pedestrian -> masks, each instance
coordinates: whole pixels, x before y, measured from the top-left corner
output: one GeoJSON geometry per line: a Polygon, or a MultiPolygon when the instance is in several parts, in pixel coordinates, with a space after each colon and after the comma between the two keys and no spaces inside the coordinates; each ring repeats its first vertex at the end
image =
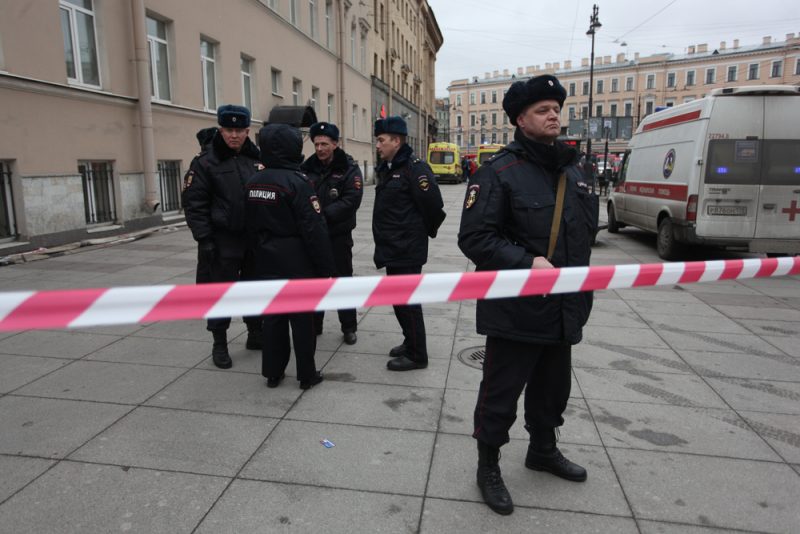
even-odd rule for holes
{"type": "Polygon", "coordinates": [[[461,164],[463,177],[468,184],[471,175],[470,170],[470,165],[469,158],[465,155],[462,159],[461,164]]]}
{"type": "MultiPolygon", "coordinates": [[[[186,221],[198,246],[197,283],[228,282],[247,278],[245,263],[246,243],[244,224],[244,185],[249,177],[261,168],[258,149],[249,138],[250,112],[245,106],[223,105],[217,110],[218,130],[204,129],[197,133],[198,142],[210,139],[201,152],[192,162],[184,179],[182,200],[186,221]]],[[[212,361],[218,368],[227,369],[233,367],[227,344],[227,331],[231,322],[230,318],[207,319],[207,328],[213,335],[212,361]]],[[[248,333],[245,347],[249,350],[261,350],[261,317],[244,317],[248,333]]]]}
{"type": "MultiPolygon", "coordinates": [[[[543,75],[512,83],[503,100],[503,107],[516,129],[513,141],[479,169],[466,193],[458,241],[461,251],[482,271],[513,269],[544,269],[589,265],[590,242],[597,225],[597,203],[575,150],[556,140],[560,132],[560,112],[567,93],[554,76],[543,75]]],[[[524,466],[574,481],[586,481],[587,470],[565,458],[556,445],[556,428],[561,427],[571,388],[571,346],[580,342],[592,305],[592,292],[485,300],[477,302],[477,333],[487,336],[483,372],[474,414],[474,433],[478,446],[477,484],[488,507],[503,515],[513,512],[513,501],[503,481],[498,463],[500,447],[509,441],[509,430],[516,418],[518,400],[524,388],[525,426],[531,437],[524,466]]]]}
{"type": "MultiPolygon", "coordinates": [[[[376,150],[382,161],[376,170],[377,180],[373,217],[373,235],[375,243],[374,261],[378,269],[385,267],[387,276],[397,275],[420,274],[428,254],[428,238],[436,236],[438,229],[445,217],[442,198],[438,185],[428,164],[416,156],[406,140],[408,134],[406,122],[398,115],[375,121],[376,150]]],[[[395,306],[394,312],[403,332],[404,340],[402,344],[391,349],[387,369],[395,371],[404,371],[427,368],[428,358],[424,320],[421,305],[395,306]]]]}
{"type": "MultiPolygon", "coordinates": [[[[312,182],[326,221],[335,260],[337,277],[353,277],[352,254],[353,242],[352,231],[356,226],[356,213],[361,203],[363,192],[363,179],[361,169],[351,156],[338,147],[339,137],[339,128],[334,124],[319,121],[310,127],[310,136],[316,151],[301,165],[301,169],[312,182]]],[[[357,342],[357,314],[355,309],[337,310],[345,344],[352,345],[357,342]]],[[[315,319],[315,330],[317,335],[322,333],[324,312],[317,312],[315,319]]]]}
{"type": "MultiPolygon", "coordinates": [[[[335,263],[321,204],[308,179],[300,170],[303,140],[300,131],[286,124],[268,124],[259,131],[258,138],[262,161],[266,168],[250,177],[248,182],[245,215],[249,248],[252,254],[254,279],[262,280],[331,277],[335,272],[335,263]]],[[[267,380],[267,388],[277,387],[284,377],[293,344],[300,389],[308,389],[324,380],[315,363],[316,337],[314,329],[314,312],[297,313],[265,315],[263,320],[262,374],[267,380]]]]}

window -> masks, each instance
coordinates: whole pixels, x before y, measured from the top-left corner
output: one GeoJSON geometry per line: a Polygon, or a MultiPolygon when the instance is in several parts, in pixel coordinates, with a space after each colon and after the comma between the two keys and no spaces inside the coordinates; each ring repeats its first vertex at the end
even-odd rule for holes
{"type": "Polygon", "coordinates": [[[491,103],[496,104],[497,102],[497,91],[495,90],[493,90],[491,94],[491,103]]]}
{"type": "Polygon", "coordinates": [[[204,108],[208,111],[216,111],[216,91],[215,68],[215,45],[205,39],[201,39],[200,43],[203,87],[204,99],[204,108]]]}
{"type": "Polygon", "coordinates": [[[485,91],[481,91],[480,94],[480,103],[482,104],[486,104],[486,93],[485,91]]]}
{"type": "Polygon", "coordinates": [[[782,75],[783,60],[779,60],[778,61],[774,61],[772,62],[771,73],[771,77],[781,77],[782,75]]]}
{"type": "Polygon", "coordinates": [[[352,66],[356,67],[356,43],[357,39],[356,35],[356,24],[354,19],[351,25],[350,40],[350,62],[352,66]]]}
{"type": "Polygon", "coordinates": [[[163,212],[178,211],[181,207],[180,200],[182,187],[182,183],[180,171],[180,161],[172,161],[160,160],[157,165],[160,179],[161,199],[161,207],[163,212]]]}
{"type": "Polygon", "coordinates": [[[462,141],[463,141],[461,133],[456,136],[456,144],[460,146],[462,146],[462,141]]]}
{"type": "Polygon", "coordinates": [[[112,168],[110,162],[98,161],[88,161],[79,163],[78,170],[82,177],[83,192],[85,205],[85,215],[87,224],[95,224],[115,221],[115,200],[112,168]]]}
{"type": "Polygon", "coordinates": [[[611,92],[614,93],[619,92],[619,79],[617,78],[612,78],[611,83],[611,92]]]}
{"type": "Polygon", "coordinates": [[[749,65],[748,70],[748,80],[757,80],[759,77],[759,64],[757,63],[753,63],[749,65]]]}
{"type": "Polygon", "coordinates": [[[299,79],[294,78],[292,82],[292,99],[293,105],[297,106],[302,105],[302,83],[299,79]]]}
{"type": "Polygon", "coordinates": [[[491,125],[496,126],[497,124],[497,115],[496,113],[492,113],[491,117],[491,125]]]}
{"type": "Polygon", "coordinates": [[[311,105],[317,115],[319,112],[319,107],[320,91],[318,87],[312,86],[311,105]]]}
{"type": "Polygon", "coordinates": [[[691,86],[695,85],[696,81],[695,80],[695,70],[688,70],[686,73],[686,86],[691,86]]]}
{"type": "Polygon", "coordinates": [[[471,113],[470,116],[470,126],[473,127],[476,125],[476,117],[475,113],[471,113]]]}
{"type": "Polygon", "coordinates": [[[359,46],[360,48],[361,68],[362,72],[366,70],[366,60],[367,50],[366,52],[367,38],[368,36],[366,32],[362,32],[359,46]]]}
{"type": "Polygon", "coordinates": [[[504,112],[502,116],[503,118],[503,122],[502,120],[503,125],[509,124],[508,123],[508,117],[504,112]]]}
{"type": "Polygon", "coordinates": [[[317,13],[316,0],[309,0],[309,29],[310,35],[312,39],[317,39],[317,20],[318,16],[317,13]]]}
{"type": "Polygon", "coordinates": [[[795,71],[795,75],[800,75],[800,58],[796,59],[795,71]]]}
{"type": "Polygon", "coordinates": [[[252,67],[253,61],[245,56],[241,56],[241,68],[242,90],[242,99],[243,105],[249,109],[252,109],[252,67]]]}
{"type": "Polygon", "coordinates": [[[589,91],[589,83],[588,81],[584,81],[582,84],[582,95],[588,95],[589,91]]]}
{"type": "Polygon", "coordinates": [[[476,101],[476,96],[475,92],[470,92],[470,105],[475,105],[476,101]]]}
{"type": "Polygon", "coordinates": [[[598,104],[597,106],[596,104],[595,116],[598,117],[602,117],[603,115],[603,106],[602,104],[598,104]]]}
{"type": "Polygon", "coordinates": [[[169,101],[171,97],[169,74],[168,55],[168,47],[166,31],[166,24],[162,21],[147,16],[146,23],[150,69],[150,77],[151,95],[155,100],[164,101],[169,101]]]}
{"type": "Polygon", "coordinates": [[[334,95],[329,93],[327,97],[327,108],[328,122],[333,122],[334,120],[335,109],[334,104],[334,95]]]}
{"type": "Polygon", "coordinates": [[[705,84],[714,84],[715,82],[716,77],[715,68],[708,68],[707,70],[706,68],[705,84]]]}
{"type": "Polygon", "coordinates": [[[298,24],[298,6],[297,4],[298,0],[289,0],[290,13],[290,24],[297,26],[298,24]]]}
{"type": "Polygon", "coordinates": [[[575,96],[576,89],[576,85],[575,82],[570,82],[569,85],[568,95],[571,96],[575,96]]]}
{"type": "Polygon", "coordinates": [[[617,115],[617,104],[610,104],[610,116],[612,117],[616,117],[617,115]]]}
{"type": "Polygon", "coordinates": [[[673,88],[676,87],[676,74],[677,73],[671,72],[667,74],[666,86],[669,88],[673,88]]]}
{"type": "Polygon", "coordinates": [[[475,134],[470,134],[469,139],[469,144],[470,146],[474,146],[475,144],[475,134]]]}
{"type": "Polygon", "coordinates": [[[503,135],[502,140],[503,138],[503,144],[508,144],[508,132],[504,132],[503,135]]]}
{"type": "Polygon", "coordinates": [[[273,68],[271,70],[271,78],[272,94],[276,96],[281,96],[281,71],[273,68]]]}
{"type": "Polygon", "coordinates": [[[654,89],[655,85],[655,75],[653,74],[648,74],[646,78],[646,89],[654,89]]]}
{"type": "Polygon", "coordinates": [[[654,102],[652,101],[647,101],[645,104],[645,115],[648,115],[653,113],[654,106],[654,102]]]}
{"type": "Polygon", "coordinates": [[[491,142],[492,144],[496,144],[497,142],[497,134],[493,132],[491,135],[491,142]]]}
{"type": "Polygon", "coordinates": [[[357,122],[358,106],[353,104],[352,109],[352,123],[351,136],[354,137],[356,136],[357,128],[357,122]]]}
{"type": "Polygon", "coordinates": [[[456,127],[461,128],[462,126],[462,116],[463,115],[459,114],[457,115],[456,116],[456,127]]]}
{"type": "Polygon", "coordinates": [[[99,87],[100,83],[95,26],[95,20],[92,0],[61,0],[59,4],[67,75],[70,82],[99,87]]]}
{"type": "Polygon", "coordinates": [[[589,109],[588,106],[582,106],[581,111],[581,118],[588,118],[589,109]]]}
{"type": "Polygon", "coordinates": [[[325,22],[326,42],[326,46],[329,50],[333,48],[333,27],[332,29],[333,20],[332,13],[333,9],[332,4],[332,0],[326,0],[325,9],[325,22]]]}
{"type": "Polygon", "coordinates": [[[568,118],[571,120],[575,118],[575,112],[576,110],[574,106],[569,106],[568,111],[568,118]]]}
{"type": "Polygon", "coordinates": [[[726,78],[727,82],[735,82],[737,79],[737,70],[738,72],[737,66],[729,66],[727,70],[727,76],[726,78]]]}
{"type": "Polygon", "coordinates": [[[634,87],[634,78],[632,77],[627,77],[626,80],[626,86],[625,90],[628,91],[632,91],[634,87]]]}
{"type": "Polygon", "coordinates": [[[628,102],[624,104],[624,116],[628,117],[632,116],[632,103],[628,102]]]}
{"type": "Polygon", "coordinates": [[[0,239],[5,238],[15,237],[17,233],[15,219],[12,189],[12,176],[9,162],[0,160],[0,239]]]}
{"type": "Polygon", "coordinates": [[[456,97],[456,106],[458,106],[458,107],[462,106],[462,94],[457,94],[456,97]]]}
{"type": "Polygon", "coordinates": [[[604,80],[597,80],[597,84],[596,89],[597,94],[602,94],[604,91],[604,80]]]}

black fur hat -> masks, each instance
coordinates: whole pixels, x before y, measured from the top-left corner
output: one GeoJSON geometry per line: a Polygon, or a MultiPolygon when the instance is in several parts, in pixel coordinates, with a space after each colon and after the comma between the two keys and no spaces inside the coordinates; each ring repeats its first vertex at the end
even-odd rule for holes
{"type": "Polygon", "coordinates": [[[374,127],[374,136],[378,136],[382,134],[393,134],[405,136],[408,136],[407,123],[399,116],[390,116],[385,119],[376,120],[374,127]]]}
{"type": "Polygon", "coordinates": [[[224,105],[219,107],[217,111],[218,123],[221,127],[238,128],[246,128],[250,126],[251,114],[248,108],[242,106],[232,105],[224,105]]]}
{"type": "Polygon", "coordinates": [[[502,105],[512,124],[516,126],[516,119],[521,112],[528,106],[542,100],[556,100],[562,108],[567,95],[566,91],[557,78],[551,75],[540,75],[529,79],[526,81],[518,81],[513,83],[506,93],[502,105]]]}
{"type": "Polygon", "coordinates": [[[324,135],[335,141],[339,141],[339,130],[337,126],[331,123],[323,122],[317,122],[310,126],[309,136],[313,143],[313,141],[316,136],[320,135],[324,135]]]}

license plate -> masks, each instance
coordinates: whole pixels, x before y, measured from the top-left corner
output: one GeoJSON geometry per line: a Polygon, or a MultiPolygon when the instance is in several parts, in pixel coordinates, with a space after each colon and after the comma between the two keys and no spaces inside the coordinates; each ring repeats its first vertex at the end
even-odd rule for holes
{"type": "Polygon", "coordinates": [[[747,216],[747,206],[735,206],[713,205],[709,205],[707,208],[708,215],[725,216],[747,216]]]}

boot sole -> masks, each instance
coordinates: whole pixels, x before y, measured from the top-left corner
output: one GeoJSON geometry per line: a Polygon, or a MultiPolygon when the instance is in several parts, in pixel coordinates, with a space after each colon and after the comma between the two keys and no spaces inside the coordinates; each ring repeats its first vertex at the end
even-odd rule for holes
{"type": "Polygon", "coordinates": [[[541,466],[537,465],[533,465],[526,462],[525,467],[532,470],[551,473],[553,475],[566,480],[576,482],[583,482],[587,480],[588,477],[586,473],[582,476],[573,477],[567,476],[561,473],[556,472],[546,467],[541,466]]]}

